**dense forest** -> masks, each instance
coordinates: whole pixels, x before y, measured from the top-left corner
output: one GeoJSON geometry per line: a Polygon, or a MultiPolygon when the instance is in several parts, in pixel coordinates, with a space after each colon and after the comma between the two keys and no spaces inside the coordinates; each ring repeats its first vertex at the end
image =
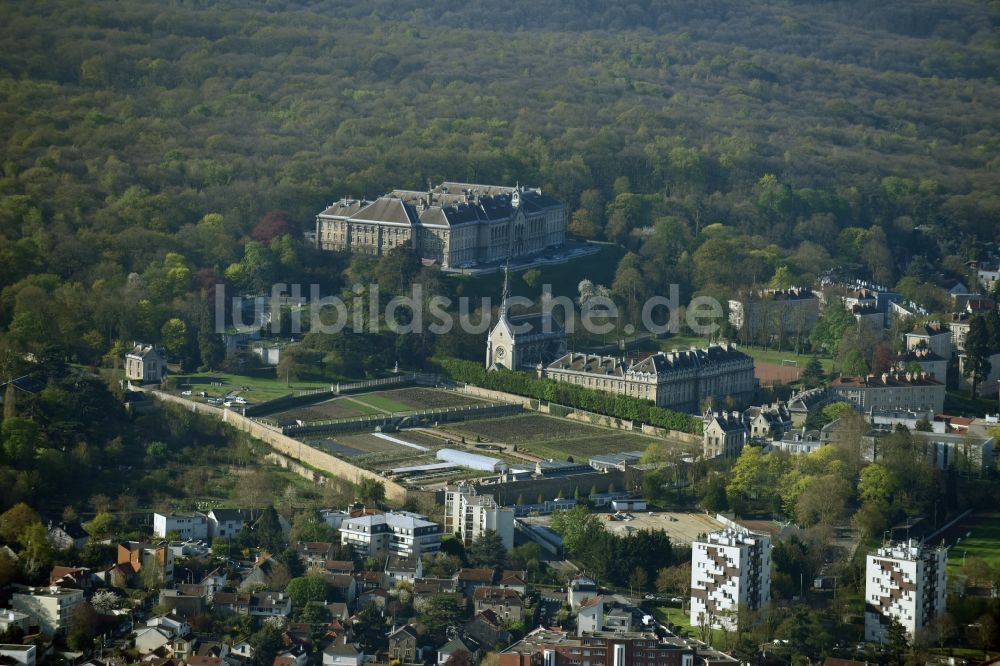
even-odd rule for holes
{"type": "Polygon", "coordinates": [[[554,0],[505,3],[400,0],[303,2],[174,2],[42,0],[4,3],[0,25],[0,331],[14,348],[37,351],[58,343],[84,363],[119,353],[118,340],[180,341],[174,350],[191,349],[208,319],[206,290],[219,281],[252,292],[275,280],[317,282],[332,290],[365,271],[305,245],[300,238],[324,204],[343,195],[368,195],[443,179],[539,185],[568,203],[573,234],[622,244],[626,250],[612,292],[628,303],[677,281],[684,291],[725,295],[756,282],[807,282],[834,267],[890,285],[905,279],[907,295],[930,294],[940,270],[961,277],[968,261],[981,258],[1000,233],[1000,200],[996,187],[1000,138],[996,4],[977,2],[924,2],[662,1],[609,2],[554,0]]]}

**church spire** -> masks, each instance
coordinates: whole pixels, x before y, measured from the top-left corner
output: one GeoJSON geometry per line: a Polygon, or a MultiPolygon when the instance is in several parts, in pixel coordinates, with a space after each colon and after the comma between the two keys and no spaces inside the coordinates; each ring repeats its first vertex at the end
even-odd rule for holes
{"type": "Polygon", "coordinates": [[[501,319],[505,318],[507,313],[507,303],[509,296],[509,254],[508,257],[505,261],[504,268],[504,279],[502,295],[499,311],[499,315],[501,319]]]}

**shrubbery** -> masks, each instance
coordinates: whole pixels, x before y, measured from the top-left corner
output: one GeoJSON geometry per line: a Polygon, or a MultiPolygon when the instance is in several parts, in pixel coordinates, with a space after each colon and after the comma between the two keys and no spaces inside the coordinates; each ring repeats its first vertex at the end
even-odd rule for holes
{"type": "Polygon", "coordinates": [[[658,407],[649,401],[584,388],[577,385],[558,382],[550,379],[538,379],[525,372],[501,370],[488,372],[480,363],[447,357],[437,357],[435,361],[440,371],[454,380],[476,385],[488,389],[502,391],[628,420],[639,421],[655,426],[700,435],[702,423],[700,418],[658,407]]]}

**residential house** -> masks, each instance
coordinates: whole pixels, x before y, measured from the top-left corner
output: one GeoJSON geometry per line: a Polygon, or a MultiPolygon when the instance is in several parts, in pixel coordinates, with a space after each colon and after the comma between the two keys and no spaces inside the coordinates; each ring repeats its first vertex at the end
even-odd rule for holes
{"type": "Polygon", "coordinates": [[[94,587],[95,583],[95,576],[89,568],[83,567],[69,567],[56,565],[51,571],[49,578],[49,585],[54,586],[77,589],[87,592],[91,591],[94,587]]]}
{"type": "Polygon", "coordinates": [[[397,660],[402,663],[414,663],[422,660],[422,652],[418,647],[418,636],[415,628],[412,625],[408,624],[395,629],[388,634],[388,655],[390,660],[397,660]]]}
{"type": "Polygon", "coordinates": [[[951,358],[953,352],[951,331],[939,321],[932,321],[925,324],[919,324],[911,331],[904,335],[906,349],[911,350],[920,347],[926,348],[943,358],[951,358]]]}
{"type": "Polygon", "coordinates": [[[209,537],[213,539],[221,537],[231,539],[242,531],[246,522],[250,519],[250,511],[242,509],[213,509],[207,513],[209,528],[209,537]]]}
{"type": "Polygon", "coordinates": [[[466,622],[464,626],[465,633],[475,639],[487,650],[493,649],[497,644],[509,642],[511,635],[507,629],[503,620],[492,610],[488,609],[475,614],[473,618],[466,622]]]}
{"type": "Polygon", "coordinates": [[[758,441],[765,441],[773,439],[779,439],[792,428],[792,417],[787,405],[781,402],[749,408],[743,413],[747,424],[749,439],[758,441]]]}
{"type": "Polygon", "coordinates": [[[335,544],[327,542],[305,542],[299,541],[295,546],[297,552],[301,560],[306,568],[317,567],[322,568],[325,562],[333,558],[335,551],[335,544]]]}
{"type": "Polygon", "coordinates": [[[344,520],[345,520],[351,517],[351,513],[341,510],[326,509],[320,511],[320,515],[326,524],[335,529],[339,530],[344,520]]]}
{"type": "Polygon", "coordinates": [[[567,600],[571,608],[575,610],[579,608],[584,600],[596,596],[599,592],[598,587],[595,581],[587,576],[583,575],[578,575],[571,580],[568,587],[567,600]]]}
{"type": "Polygon", "coordinates": [[[492,587],[496,570],[483,568],[461,568],[453,577],[456,591],[460,592],[467,597],[471,597],[475,589],[482,587],[492,587]]]}
{"type": "Polygon", "coordinates": [[[251,570],[247,573],[239,584],[238,588],[242,593],[261,586],[267,587],[271,585],[271,578],[276,568],[281,567],[274,559],[269,556],[264,556],[257,560],[251,570]]]}
{"type": "Polygon", "coordinates": [[[475,589],[473,595],[474,609],[476,613],[485,610],[492,610],[499,617],[506,621],[519,622],[524,619],[524,605],[521,595],[510,589],[491,587],[481,587],[475,589]]]}
{"type": "Polygon", "coordinates": [[[75,620],[76,608],[85,601],[82,590],[52,586],[48,587],[25,588],[13,594],[10,601],[12,609],[30,616],[32,625],[37,625],[42,633],[52,636],[59,632],[67,634],[72,630],[75,620]]]}
{"type": "Polygon", "coordinates": [[[438,649],[437,658],[437,662],[438,666],[444,666],[454,654],[464,651],[470,655],[470,662],[474,664],[478,663],[482,654],[482,645],[474,638],[465,634],[465,636],[457,636],[438,649]]]}
{"type": "Polygon", "coordinates": [[[250,595],[250,615],[259,618],[261,621],[271,617],[283,617],[287,618],[291,613],[292,608],[291,599],[284,592],[262,591],[255,594],[250,595]]]}
{"type": "Polygon", "coordinates": [[[144,384],[155,384],[161,382],[167,371],[167,355],[164,348],[156,345],[141,343],[136,343],[132,351],[125,355],[125,375],[126,379],[144,384]]]}
{"type": "Polygon", "coordinates": [[[422,561],[420,557],[402,557],[393,555],[389,555],[386,559],[383,584],[387,587],[393,587],[400,581],[407,581],[411,582],[418,578],[423,578],[422,561]]]}
{"type": "MultiPolygon", "coordinates": [[[[300,644],[281,651],[274,657],[273,666],[307,666],[308,662],[308,653],[300,644]]],[[[188,666],[192,666],[189,661],[188,666]]]]}
{"type": "Polygon", "coordinates": [[[622,633],[629,631],[632,626],[633,615],[629,609],[617,606],[605,612],[604,623],[604,630],[622,633]]]}
{"type": "Polygon", "coordinates": [[[89,534],[84,530],[80,521],[69,521],[49,522],[47,530],[47,538],[52,547],[57,550],[64,550],[70,548],[82,549],[86,545],[89,540],[89,534]]]}
{"type": "Polygon", "coordinates": [[[198,655],[196,654],[188,656],[185,660],[186,666],[225,666],[227,663],[225,659],[221,657],[213,655],[198,655]]]}
{"type": "Polygon", "coordinates": [[[159,591],[158,604],[171,612],[176,612],[185,616],[194,616],[204,613],[208,604],[208,596],[206,588],[202,585],[188,584],[183,584],[174,589],[164,588],[159,591]]]}
{"type": "Polygon", "coordinates": [[[152,653],[162,649],[169,649],[173,639],[168,630],[153,626],[151,627],[144,627],[137,630],[134,641],[135,648],[139,653],[143,655],[152,653]]]}
{"type": "Polygon", "coordinates": [[[334,600],[343,602],[352,608],[358,595],[358,581],[352,574],[332,574],[327,576],[326,579],[334,600]]]}
{"type": "Polygon", "coordinates": [[[599,595],[583,600],[579,607],[577,614],[577,635],[580,636],[587,632],[595,632],[603,630],[604,618],[604,601],[602,596],[599,595]]]}
{"type": "Polygon", "coordinates": [[[211,601],[214,594],[222,590],[226,587],[228,580],[228,575],[225,569],[220,567],[208,572],[199,583],[205,588],[207,600],[211,601]]]}
{"type": "Polygon", "coordinates": [[[174,560],[173,553],[169,548],[166,541],[155,544],[130,541],[117,544],[117,564],[130,566],[135,574],[142,575],[143,569],[154,569],[157,576],[162,579],[162,583],[167,585],[172,584],[174,577],[174,560]]]}
{"type": "Polygon", "coordinates": [[[334,574],[352,574],[355,569],[355,564],[353,560],[326,560],[323,565],[325,573],[334,574]]]}
{"type": "Polygon", "coordinates": [[[364,662],[364,652],[356,645],[348,643],[345,637],[339,638],[333,643],[325,648],[322,655],[322,666],[361,666],[364,662]]]}
{"type": "Polygon", "coordinates": [[[495,587],[514,590],[523,596],[528,593],[527,571],[523,570],[503,570],[500,575],[495,587]]]}
{"type": "Polygon", "coordinates": [[[169,534],[176,533],[181,540],[190,540],[207,539],[209,535],[208,520],[207,516],[198,512],[182,512],[160,513],[153,513],[153,530],[155,535],[161,538],[167,538],[169,534]]]}
{"type": "Polygon", "coordinates": [[[748,433],[747,425],[742,415],[738,412],[717,412],[710,410],[704,415],[703,438],[703,456],[707,459],[722,457],[728,459],[734,459],[738,457],[747,441],[748,433]]]}

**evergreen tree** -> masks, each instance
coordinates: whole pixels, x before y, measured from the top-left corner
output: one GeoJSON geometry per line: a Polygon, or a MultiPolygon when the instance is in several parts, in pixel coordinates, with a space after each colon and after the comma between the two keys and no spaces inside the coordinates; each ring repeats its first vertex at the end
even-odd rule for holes
{"type": "Polygon", "coordinates": [[[976,398],[978,385],[990,375],[991,365],[989,358],[993,349],[992,343],[986,322],[982,316],[975,316],[970,322],[970,327],[966,338],[965,347],[966,356],[963,371],[963,375],[971,381],[971,397],[976,398]]]}
{"type": "Polygon", "coordinates": [[[506,549],[499,534],[493,530],[486,530],[474,539],[467,552],[468,561],[472,566],[488,568],[496,568],[502,566],[506,558],[506,549]]]}

